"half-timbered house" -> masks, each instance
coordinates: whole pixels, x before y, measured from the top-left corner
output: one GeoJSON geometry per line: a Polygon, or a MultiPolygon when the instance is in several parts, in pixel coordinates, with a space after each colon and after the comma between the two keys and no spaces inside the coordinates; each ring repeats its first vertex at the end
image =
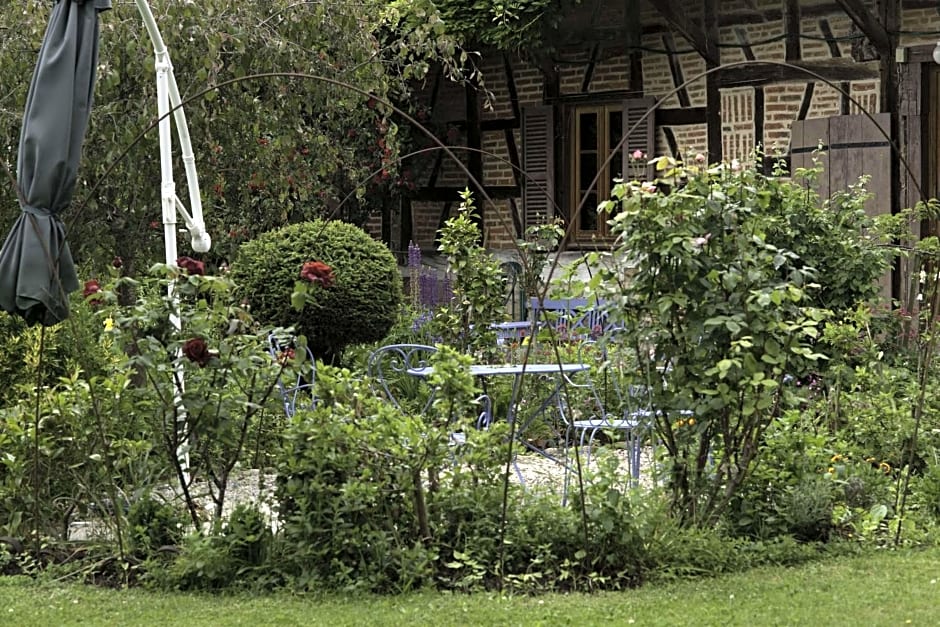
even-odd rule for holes
{"type": "MultiPolygon", "coordinates": [[[[430,118],[494,202],[480,207],[487,247],[508,250],[528,225],[555,215],[573,227],[565,249],[577,252],[609,243],[606,222],[596,214],[597,200],[608,194],[612,179],[640,166],[630,155],[635,151],[684,159],[702,153],[711,162],[735,159],[763,168],[771,158],[781,158],[793,168],[811,163],[816,147],[823,148],[821,193],[827,193],[869,175],[872,212],[896,212],[938,192],[938,137],[940,126],[940,30],[940,0],[583,0],[546,39],[545,49],[520,53],[486,50],[481,63],[491,108],[483,92],[453,83],[438,75],[429,79],[423,100],[430,118]],[[610,151],[630,129],[623,151],[602,170],[596,189],[587,189],[610,151]],[[767,158],[754,164],[758,146],[767,158]],[[655,111],[637,124],[654,104],[655,111]]],[[[459,202],[458,191],[468,186],[467,173],[437,152],[417,173],[417,188],[396,219],[383,229],[393,248],[404,249],[410,240],[431,251],[438,230],[459,202]]],[[[898,297],[902,285],[897,271],[890,290],[898,297]]]]}

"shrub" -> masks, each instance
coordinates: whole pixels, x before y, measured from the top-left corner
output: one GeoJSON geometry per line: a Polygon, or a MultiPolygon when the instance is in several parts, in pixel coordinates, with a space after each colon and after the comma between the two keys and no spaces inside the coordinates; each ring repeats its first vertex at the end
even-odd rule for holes
{"type": "Polygon", "coordinates": [[[366,382],[354,378],[350,372],[323,367],[318,373],[318,392],[324,401],[308,414],[298,413],[286,433],[278,473],[277,498],[288,562],[287,569],[299,587],[356,588],[375,591],[404,590],[429,583],[431,572],[433,524],[435,517],[428,512],[438,485],[437,470],[445,466],[448,452],[449,429],[436,427],[421,417],[402,415],[391,405],[374,395],[366,382]]]}
{"type": "Polygon", "coordinates": [[[591,295],[605,301],[610,320],[623,326],[637,354],[637,363],[648,382],[656,416],[655,429],[672,463],[671,485],[676,508],[686,522],[716,523],[752,470],[766,430],[789,407],[797,407],[809,392],[789,383],[824,369],[827,357],[818,350],[823,321],[833,316],[828,307],[847,309],[873,294],[874,279],[886,268],[880,242],[860,231],[867,223],[862,206],[866,195],[858,186],[817,208],[818,199],[797,184],[748,169],[683,167],[665,156],[655,162],[660,177],[655,184],[633,182],[616,185],[612,200],[601,203],[601,210],[609,212],[616,243],[610,252],[590,254],[587,260],[602,267],[586,286],[591,295]],[[695,419],[679,419],[676,410],[684,410],[695,419]],[[669,374],[655,377],[658,368],[669,374]]]}
{"type": "Polygon", "coordinates": [[[798,485],[788,490],[780,507],[781,515],[788,525],[790,533],[798,540],[807,541],[827,541],[832,526],[833,506],[832,482],[822,478],[806,478],[798,485]]]}
{"type": "Polygon", "coordinates": [[[169,552],[153,552],[145,565],[145,583],[152,588],[171,590],[216,590],[247,587],[252,588],[267,589],[283,582],[272,565],[270,552],[273,544],[273,534],[266,516],[253,505],[238,504],[233,510],[218,532],[207,535],[192,533],[182,538],[176,556],[169,552]]]}
{"type": "Polygon", "coordinates": [[[127,519],[131,543],[136,552],[142,555],[149,555],[162,547],[178,545],[183,538],[185,526],[189,522],[185,513],[180,509],[166,502],[162,502],[148,493],[133,503],[128,510],[127,519]]]}
{"type": "Polygon", "coordinates": [[[80,294],[75,294],[70,307],[70,319],[64,324],[43,328],[36,326],[30,327],[22,318],[0,311],[0,405],[7,406],[20,401],[33,399],[41,362],[41,386],[53,386],[63,377],[71,375],[80,368],[90,376],[102,373],[108,365],[108,356],[97,341],[103,327],[89,307],[82,304],[80,294]]]}
{"type": "Polygon", "coordinates": [[[294,327],[297,332],[307,336],[309,345],[315,356],[329,363],[335,363],[347,345],[379,341],[385,336],[397,320],[402,302],[402,280],[394,257],[388,249],[356,226],[342,222],[317,220],[292,225],[266,233],[242,245],[232,267],[232,275],[257,320],[270,326],[294,327]],[[291,307],[291,300],[304,263],[310,261],[321,261],[332,268],[335,279],[331,284],[308,292],[302,309],[298,311],[291,307]]]}

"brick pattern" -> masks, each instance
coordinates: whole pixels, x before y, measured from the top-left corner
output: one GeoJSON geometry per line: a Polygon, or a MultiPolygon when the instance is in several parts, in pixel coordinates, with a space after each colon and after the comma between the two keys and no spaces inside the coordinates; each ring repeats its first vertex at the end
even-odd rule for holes
{"type": "MultiPolygon", "coordinates": [[[[725,159],[751,160],[756,146],[754,88],[739,88],[721,90],[722,142],[725,159]]],[[[793,82],[764,86],[764,147],[766,154],[787,153],[790,129],[804,101],[806,82],[793,82]]],[[[784,61],[784,25],[779,19],[720,29],[722,63],[745,61],[743,50],[732,46],[739,45],[738,31],[743,30],[756,60],[784,61]]],[[[676,89],[663,35],[661,31],[643,36],[642,70],[645,93],[658,99],[676,89]]],[[[588,87],[588,93],[625,90],[629,83],[629,62],[622,50],[601,47],[588,87]]],[[[513,118],[503,57],[495,54],[482,63],[486,86],[493,96],[493,108],[481,111],[481,120],[505,120],[513,118]]],[[[493,154],[484,156],[485,185],[515,185],[504,130],[483,133],[483,149],[493,154]]],[[[704,62],[684,39],[674,35],[675,57],[683,79],[690,82],[683,88],[691,106],[705,106],[705,80],[699,77],[705,70],[704,62]]],[[[580,51],[562,51],[556,60],[562,96],[581,95],[591,54],[589,46],[580,51]]],[[[518,57],[510,59],[520,108],[543,104],[543,78],[540,70],[518,57]]],[[[512,247],[510,202],[501,200],[488,209],[486,240],[491,248],[512,247]]],[[[801,21],[803,59],[824,60],[832,58],[830,47],[822,38],[819,17],[805,18],[801,21]]],[[[816,83],[806,115],[809,119],[840,114],[843,95],[824,83],[816,83]]],[[[415,236],[421,247],[432,247],[441,207],[438,203],[414,204],[415,236]]],[[[878,81],[854,81],[848,86],[852,100],[848,113],[878,112],[880,93],[878,81]]],[[[670,129],[683,156],[707,152],[705,124],[676,126],[670,129]]],[[[835,37],[840,55],[851,59],[855,29],[845,13],[836,10],[824,18],[835,37]]],[[[447,84],[433,119],[437,121],[455,121],[464,117],[462,87],[447,84]]],[[[928,32],[940,30],[940,17],[936,9],[904,10],[901,28],[906,31],[928,32]]],[[[780,10],[780,0],[722,0],[722,13],[748,13],[780,10]]],[[[594,18],[600,29],[623,22],[622,3],[612,0],[594,18]]],[[[438,185],[464,185],[466,175],[451,163],[445,165],[438,177],[438,185]]],[[[643,3],[640,16],[644,25],[664,24],[660,15],[650,3],[643,3]]],[[[901,43],[907,46],[937,41],[934,35],[904,34],[901,43]]],[[[664,129],[658,129],[656,153],[665,154],[669,150],[664,129]]],[[[701,3],[696,0],[685,0],[684,7],[691,17],[701,13],[701,3]]],[[[662,107],[680,108],[679,95],[671,94],[662,107]]],[[[520,128],[512,132],[520,157],[522,153],[520,128]]],[[[563,123],[557,122],[555,134],[564,133],[563,123]]],[[[455,138],[458,143],[465,140],[462,135],[455,138]]],[[[515,203],[521,211],[521,197],[515,203]]]]}
{"type": "MultiPolygon", "coordinates": [[[[723,155],[735,155],[742,160],[750,161],[756,144],[754,132],[753,88],[740,88],[722,91],[722,133],[723,155]]],[[[694,153],[684,155],[688,161],[694,153]]]]}

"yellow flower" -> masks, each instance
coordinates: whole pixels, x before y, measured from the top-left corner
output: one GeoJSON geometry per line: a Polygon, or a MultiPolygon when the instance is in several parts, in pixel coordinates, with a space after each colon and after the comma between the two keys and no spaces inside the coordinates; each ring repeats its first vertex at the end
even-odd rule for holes
{"type": "Polygon", "coordinates": [[[113,318],[109,317],[104,320],[104,330],[107,331],[112,331],[114,327],[114,323],[113,318]]]}
{"type": "Polygon", "coordinates": [[[833,456],[832,457],[830,462],[835,463],[842,460],[843,456],[841,454],[837,454],[833,456]]]}
{"type": "Polygon", "coordinates": [[[879,464],[879,469],[883,471],[885,474],[889,474],[891,471],[891,466],[887,462],[883,461],[879,464]]]}
{"type": "Polygon", "coordinates": [[[689,426],[693,426],[695,425],[695,421],[694,417],[690,417],[689,419],[688,417],[687,423],[689,426]]]}
{"type": "Polygon", "coordinates": [[[835,469],[833,467],[829,467],[828,469],[828,473],[830,474],[834,474],[835,473],[835,469]]]}

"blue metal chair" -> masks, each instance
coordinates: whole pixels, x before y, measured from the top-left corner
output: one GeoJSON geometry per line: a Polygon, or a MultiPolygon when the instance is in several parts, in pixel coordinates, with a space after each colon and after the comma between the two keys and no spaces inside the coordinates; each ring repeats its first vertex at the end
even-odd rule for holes
{"type": "Polygon", "coordinates": [[[590,305],[589,300],[585,298],[555,299],[532,297],[529,306],[536,328],[550,324],[557,332],[563,329],[566,334],[584,336],[595,339],[610,328],[606,313],[599,307],[590,305]]]}
{"type": "Polygon", "coordinates": [[[316,376],[316,362],[310,349],[304,345],[302,352],[303,359],[298,360],[296,352],[299,348],[294,337],[286,333],[280,334],[273,332],[268,335],[268,350],[271,356],[280,367],[277,384],[285,413],[289,419],[294,416],[298,407],[312,409],[316,407],[317,401],[314,389],[316,376]]]}
{"type": "Polygon", "coordinates": [[[380,347],[370,354],[367,364],[367,374],[373,391],[390,402],[400,411],[411,411],[421,415],[425,414],[433,402],[434,394],[425,381],[409,372],[430,366],[430,356],[438,350],[433,346],[418,344],[394,344],[380,347]]]}
{"type": "MultiPolygon", "coordinates": [[[[422,415],[427,413],[434,401],[435,390],[428,385],[424,376],[415,373],[431,368],[430,358],[438,349],[432,346],[417,344],[394,344],[378,348],[370,355],[367,365],[367,372],[373,391],[390,402],[399,410],[405,412],[409,411],[422,415]]],[[[475,423],[477,428],[486,428],[492,423],[492,406],[490,397],[484,394],[475,399],[478,405],[475,423]]]]}
{"type": "MultiPolygon", "coordinates": [[[[600,352],[596,355],[582,355],[582,361],[601,364],[594,374],[597,380],[579,381],[568,380],[569,394],[583,389],[590,403],[579,408],[583,417],[576,416],[574,409],[561,398],[559,406],[566,428],[565,447],[577,446],[578,450],[585,451],[585,465],[590,463],[596,437],[602,433],[619,433],[624,439],[629,473],[634,484],[639,480],[641,468],[641,454],[643,446],[652,433],[655,416],[648,387],[642,382],[635,381],[635,374],[625,358],[625,347],[621,344],[617,332],[609,332],[602,342],[588,341],[581,345],[581,350],[594,349],[600,352]]],[[[566,497],[569,482],[570,462],[566,465],[565,492],[566,497]]],[[[566,459],[571,456],[566,451],[566,459]]]]}

